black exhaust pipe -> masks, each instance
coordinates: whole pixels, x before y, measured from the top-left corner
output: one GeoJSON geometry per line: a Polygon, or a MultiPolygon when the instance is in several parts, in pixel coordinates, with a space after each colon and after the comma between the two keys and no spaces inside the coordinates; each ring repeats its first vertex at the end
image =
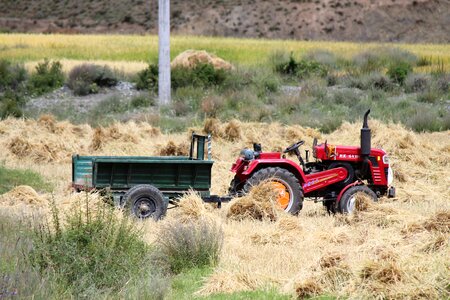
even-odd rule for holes
{"type": "Polygon", "coordinates": [[[361,157],[363,160],[362,170],[361,171],[363,175],[367,174],[368,169],[369,165],[369,157],[371,150],[371,131],[369,127],[368,126],[368,116],[370,112],[370,108],[364,115],[363,127],[361,129],[360,141],[361,145],[361,157]]]}

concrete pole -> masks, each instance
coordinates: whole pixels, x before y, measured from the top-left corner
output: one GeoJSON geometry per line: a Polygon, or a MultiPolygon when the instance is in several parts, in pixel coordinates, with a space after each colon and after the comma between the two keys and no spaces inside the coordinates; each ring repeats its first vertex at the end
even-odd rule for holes
{"type": "Polygon", "coordinates": [[[159,98],[159,106],[171,104],[171,86],[170,53],[170,0],[159,0],[158,14],[159,18],[158,17],[159,53],[159,80],[158,84],[159,98]]]}

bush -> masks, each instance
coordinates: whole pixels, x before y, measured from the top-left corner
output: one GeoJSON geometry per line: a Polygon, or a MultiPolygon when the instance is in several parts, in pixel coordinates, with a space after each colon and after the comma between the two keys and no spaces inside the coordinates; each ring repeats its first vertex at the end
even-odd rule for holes
{"type": "Polygon", "coordinates": [[[25,102],[25,100],[20,92],[15,92],[10,90],[6,90],[8,91],[5,91],[3,96],[0,96],[0,119],[3,119],[9,117],[9,116],[14,117],[22,117],[23,113],[21,108],[22,106],[25,102]]]}
{"type": "Polygon", "coordinates": [[[47,59],[43,63],[39,63],[36,67],[36,71],[30,77],[29,84],[31,92],[37,95],[42,95],[62,86],[64,83],[65,78],[62,70],[62,66],[59,61],[55,61],[51,63],[47,59]]]}
{"type": "Polygon", "coordinates": [[[412,66],[416,65],[418,59],[416,55],[406,50],[394,47],[377,47],[368,50],[362,53],[360,53],[353,58],[353,63],[358,66],[361,73],[366,73],[377,72],[381,71],[383,67],[387,67],[395,64],[402,63],[412,66]]]}
{"type": "Polygon", "coordinates": [[[132,108],[136,108],[147,107],[151,106],[155,104],[153,99],[149,96],[140,95],[135,97],[131,100],[130,104],[132,108]]]}
{"type": "Polygon", "coordinates": [[[412,67],[408,62],[402,61],[397,61],[399,62],[392,63],[389,67],[387,73],[388,76],[395,82],[401,85],[403,85],[404,82],[410,72],[412,72],[412,67]]]}
{"type": "Polygon", "coordinates": [[[28,75],[25,69],[22,65],[16,64],[12,64],[8,61],[3,59],[0,62],[0,92],[9,90],[16,91],[22,90],[25,82],[27,79],[28,75]]]}
{"type": "Polygon", "coordinates": [[[74,91],[75,95],[84,96],[93,93],[97,93],[100,87],[109,87],[113,86],[117,84],[118,80],[112,70],[107,66],[102,67],[97,65],[89,64],[83,64],[73,68],[69,74],[67,83],[69,87],[74,91]]]}
{"type": "Polygon", "coordinates": [[[429,77],[423,74],[410,74],[406,79],[404,84],[405,90],[406,93],[420,92],[426,90],[429,86],[430,82],[429,77]]]}
{"type": "Polygon", "coordinates": [[[119,218],[111,207],[101,201],[94,205],[90,203],[89,194],[86,194],[86,203],[79,203],[79,207],[70,211],[66,217],[65,227],[61,225],[60,215],[54,203],[52,207],[52,226],[45,223],[35,228],[34,247],[30,255],[33,265],[39,268],[42,273],[52,272],[56,281],[63,286],[68,287],[77,298],[103,291],[121,291],[129,282],[137,279],[151,268],[149,247],[141,240],[141,234],[127,218],[119,218]]]}
{"type": "Polygon", "coordinates": [[[30,265],[28,257],[33,245],[33,241],[28,222],[24,222],[18,214],[14,214],[4,208],[0,212],[0,299],[59,299],[55,292],[56,287],[45,273],[44,275],[30,265]]]}
{"type": "Polygon", "coordinates": [[[308,52],[305,56],[306,59],[310,61],[315,61],[323,65],[325,65],[331,68],[336,68],[338,60],[335,53],[331,52],[327,50],[319,49],[315,50],[313,50],[308,52]]]}
{"type": "Polygon", "coordinates": [[[316,61],[312,60],[303,59],[297,62],[291,53],[288,61],[282,61],[278,62],[274,67],[275,71],[283,75],[287,75],[294,76],[301,79],[306,78],[313,75],[320,77],[326,77],[328,73],[327,69],[321,64],[316,61]]]}
{"type": "Polygon", "coordinates": [[[149,64],[149,66],[145,69],[139,72],[138,73],[136,79],[136,88],[139,90],[152,90],[157,91],[158,85],[158,66],[155,64],[149,64]]]}
{"type": "Polygon", "coordinates": [[[417,132],[430,131],[430,132],[442,130],[443,124],[440,122],[438,114],[434,111],[424,111],[419,111],[414,115],[409,117],[409,119],[407,122],[407,126],[417,132]]]}
{"type": "Polygon", "coordinates": [[[157,248],[161,257],[168,265],[173,273],[177,274],[186,269],[213,265],[217,264],[222,246],[223,242],[223,232],[220,226],[213,221],[203,220],[196,222],[181,223],[177,221],[167,224],[162,228],[158,242],[157,248]]]}
{"type": "Polygon", "coordinates": [[[215,69],[213,65],[209,64],[199,64],[192,68],[178,67],[172,69],[171,80],[172,88],[175,90],[181,87],[192,86],[205,88],[222,85],[225,81],[228,75],[228,71],[221,69],[215,69]]]}

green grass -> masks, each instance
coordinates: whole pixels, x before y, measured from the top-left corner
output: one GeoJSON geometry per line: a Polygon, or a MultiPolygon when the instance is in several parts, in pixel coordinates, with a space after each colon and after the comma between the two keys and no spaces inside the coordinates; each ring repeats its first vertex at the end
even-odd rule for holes
{"type": "Polygon", "coordinates": [[[198,296],[194,296],[194,293],[200,289],[205,279],[213,272],[212,268],[206,267],[208,268],[196,268],[188,270],[175,276],[172,281],[171,292],[169,295],[169,299],[179,300],[198,299],[218,300],[227,299],[268,299],[280,300],[289,299],[291,298],[287,295],[283,295],[272,289],[264,290],[248,291],[236,292],[228,294],[216,294],[205,297],[198,296]]]}
{"type": "Polygon", "coordinates": [[[27,185],[33,187],[36,191],[48,192],[52,190],[52,185],[48,182],[45,181],[41,175],[33,171],[29,170],[9,169],[1,165],[0,166],[0,194],[7,192],[13,188],[19,185],[27,185]]]}

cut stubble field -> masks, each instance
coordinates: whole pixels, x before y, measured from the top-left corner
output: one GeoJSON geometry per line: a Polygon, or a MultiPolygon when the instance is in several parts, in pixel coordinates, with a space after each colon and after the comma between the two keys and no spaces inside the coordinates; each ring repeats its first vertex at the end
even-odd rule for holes
{"type": "MultiPolygon", "coordinates": [[[[373,120],[369,124],[373,132],[373,145],[384,148],[390,155],[396,178],[398,197],[391,199],[382,198],[379,204],[366,206],[354,216],[328,215],[321,205],[307,202],[298,217],[280,214],[276,221],[236,220],[227,216],[228,205],[219,210],[213,210],[201,203],[199,198],[191,195],[181,201],[188,201],[183,207],[170,211],[167,218],[160,222],[146,221],[143,225],[145,240],[151,244],[157,240],[159,231],[165,226],[187,219],[192,221],[208,219],[218,223],[224,229],[224,244],[219,263],[212,274],[205,274],[195,295],[200,296],[246,291],[276,290],[280,293],[297,297],[320,295],[349,298],[430,299],[443,299],[449,297],[450,262],[448,237],[450,225],[450,172],[450,132],[414,133],[399,125],[386,124],[373,120]]],[[[44,118],[39,121],[8,119],[0,122],[0,145],[3,150],[0,157],[7,167],[31,169],[41,174],[55,186],[53,197],[60,208],[64,210],[79,197],[69,192],[71,153],[94,155],[161,155],[169,144],[174,144],[179,148],[187,148],[189,137],[188,133],[161,134],[159,130],[146,123],[118,123],[102,129],[100,133],[87,125],[75,125],[44,118]]],[[[232,175],[229,168],[241,149],[253,142],[261,142],[266,151],[277,150],[299,139],[306,139],[306,147],[311,147],[313,137],[339,144],[357,145],[360,124],[345,123],[334,132],[325,135],[313,129],[296,126],[283,126],[279,124],[242,123],[235,121],[240,138],[236,141],[230,141],[225,130],[227,123],[216,123],[213,150],[214,165],[212,183],[212,193],[225,194],[232,175]]],[[[42,199],[52,199],[51,194],[39,194],[41,201],[15,202],[3,195],[1,209],[32,213],[41,210],[48,211],[48,207],[42,199]]],[[[195,132],[202,132],[204,128],[199,127],[195,132]]]]}

